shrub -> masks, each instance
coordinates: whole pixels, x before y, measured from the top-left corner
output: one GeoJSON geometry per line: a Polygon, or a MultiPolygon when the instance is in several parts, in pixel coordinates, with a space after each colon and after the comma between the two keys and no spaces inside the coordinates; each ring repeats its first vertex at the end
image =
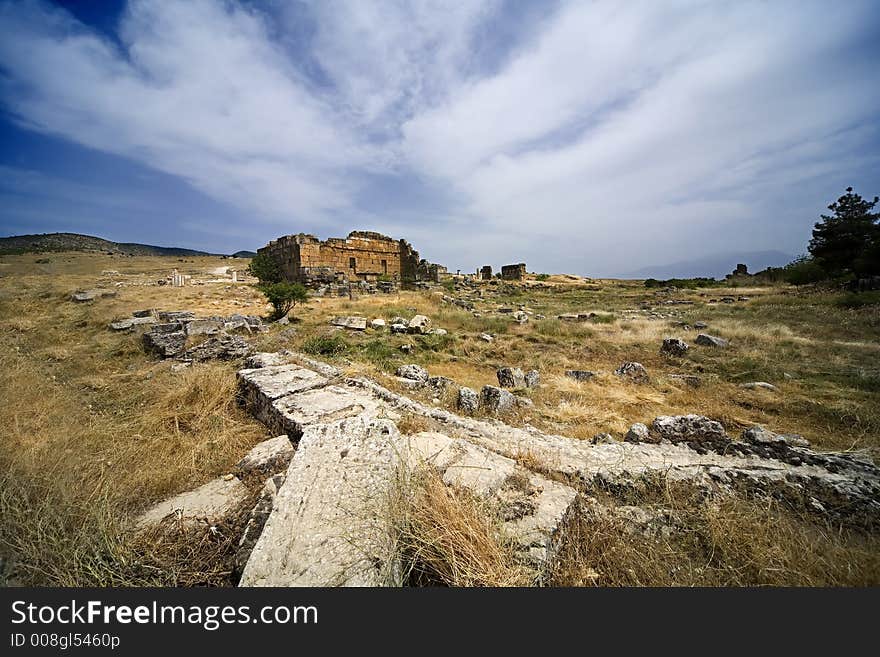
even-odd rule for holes
{"type": "Polygon", "coordinates": [[[278,282],[269,284],[262,284],[258,286],[274,309],[272,315],[272,319],[279,319],[285,316],[297,303],[301,303],[306,301],[308,297],[307,291],[301,284],[284,282],[278,282]]]}
{"type": "Polygon", "coordinates": [[[278,264],[275,260],[264,254],[257,254],[251,261],[247,268],[248,274],[258,279],[262,285],[282,282],[282,273],[278,264]]]}
{"type": "Polygon", "coordinates": [[[544,273],[540,273],[542,274],[538,274],[535,276],[535,280],[540,281],[545,281],[549,279],[551,275],[544,273]]]}
{"type": "Polygon", "coordinates": [[[303,344],[302,349],[304,352],[315,355],[330,356],[337,356],[346,353],[350,348],[349,344],[342,336],[316,336],[308,339],[303,344]]]}
{"type": "Polygon", "coordinates": [[[802,256],[784,267],[784,280],[789,283],[798,286],[818,282],[826,279],[826,273],[816,261],[806,256],[802,256]]]}

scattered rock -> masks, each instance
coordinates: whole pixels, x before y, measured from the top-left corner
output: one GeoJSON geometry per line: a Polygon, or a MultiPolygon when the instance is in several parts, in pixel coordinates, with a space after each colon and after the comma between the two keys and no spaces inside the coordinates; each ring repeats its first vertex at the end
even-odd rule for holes
{"type": "Polygon", "coordinates": [[[660,350],[661,354],[677,357],[684,357],[689,349],[689,345],[679,338],[668,338],[664,339],[660,350]]]}
{"type": "Polygon", "coordinates": [[[659,439],[652,439],[648,427],[642,423],[634,423],[630,428],[625,436],[624,441],[633,443],[654,442],[659,442],[659,439]]]}
{"type": "Polygon", "coordinates": [[[740,388],[753,390],[754,389],[762,389],[775,392],[779,390],[777,387],[771,384],[766,382],[759,381],[757,382],[752,382],[744,383],[740,384],[740,388]]]}
{"type": "Polygon", "coordinates": [[[143,309],[141,310],[135,311],[132,313],[132,317],[139,318],[152,317],[155,311],[151,309],[143,309]]]}
{"type": "Polygon", "coordinates": [[[400,346],[400,350],[405,353],[410,354],[413,349],[413,345],[411,344],[403,344],[400,346]]]}
{"type": "Polygon", "coordinates": [[[392,333],[400,334],[401,333],[407,333],[408,328],[407,324],[397,323],[392,323],[390,328],[392,333]]]}
{"type": "Polygon", "coordinates": [[[648,373],[645,367],[641,364],[637,362],[624,362],[614,373],[615,375],[626,378],[636,383],[646,383],[649,379],[648,373]]]}
{"type": "Polygon", "coordinates": [[[590,443],[594,445],[603,444],[613,444],[618,441],[616,441],[611,434],[602,432],[597,434],[590,439],[590,443]]]}
{"type": "Polygon", "coordinates": [[[729,440],[721,424],[706,417],[694,414],[679,416],[659,416],[653,420],[652,429],[659,437],[673,443],[693,443],[698,444],[705,443],[712,444],[727,443],[729,440]]]}
{"type": "Polygon", "coordinates": [[[409,364],[398,367],[396,371],[396,376],[423,384],[427,382],[429,378],[429,374],[427,370],[415,364],[409,364]]]}
{"type": "Polygon", "coordinates": [[[200,344],[185,351],[184,357],[195,361],[216,360],[232,360],[245,357],[250,353],[251,348],[248,342],[239,336],[222,334],[211,338],[200,344]]]}
{"type": "Polygon", "coordinates": [[[442,376],[434,376],[428,378],[426,383],[427,387],[433,390],[436,394],[441,395],[447,391],[450,388],[455,386],[455,382],[450,378],[442,376]]]}
{"type": "Polygon", "coordinates": [[[504,367],[497,370],[496,373],[497,379],[500,387],[505,388],[520,388],[525,387],[525,376],[522,370],[519,368],[504,367]]]}
{"type": "Polygon", "coordinates": [[[540,384],[540,375],[538,370],[532,370],[526,371],[524,376],[525,388],[537,388],[540,384]]]}
{"type": "Polygon", "coordinates": [[[155,354],[163,358],[170,358],[179,356],[185,349],[187,337],[185,332],[181,330],[166,332],[162,330],[156,330],[157,327],[163,325],[157,325],[150,331],[144,333],[142,338],[144,347],[147,352],[155,354]]]}
{"type": "Polygon", "coordinates": [[[711,335],[701,333],[695,338],[695,343],[704,346],[724,348],[728,347],[729,343],[727,340],[711,335]]]}
{"type": "Polygon", "coordinates": [[[248,489],[237,477],[219,477],[194,490],[170,498],[153,506],[136,519],[134,525],[137,530],[144,530],[160,524],[166,519],[183,529],[217,524],[237,512],[248,497],[248,489]]]}
{"type": "Polygon", "coordinates": [[[708,328],[708,324],[704,322],[695,322],[693,326],[694,326],[695,329],[702,330],[708,328]]]}
{"type": "Polygon", "coordinates": [[[287,465],[292,457],[295,450],[287,435],[281,435],[261,442],[254,447],[234,466],[240,472],[250,474],[257,471],[266,473],[279,471],[287,465]]]}
{"type": "Polygon", "coordinates": [[[481,391],[480,402],[482,407],[486,410],[492,413],[501,413],[511,410],[514,406],[516,401],[514,395],[508,391],[494,386],[484,385],[481,391]]]}
{"type": "Polygon", "coordinates": [[[564,375],[569,378],[573,379],[580,382],[585,382],[590,380],[594,377],[599,373],[594,371],[580,370],[565,370],[564,375]]]}
{"type": "Polygon", "coordinates": [[[681,374],[671,374],[668,378],[674,381],[680,381],[692,387],[699,387],[702,385],[702,381],[701,377],[695,375],[681,374]]]}
{"type": "Polygon", "coordinates": [[[446,329],[441,328],[435,328],[428,331],[428,334],[440,336],[449,334],[448,333],[446,329]]]}
{"type": "Polygon", "coordinates": [[[777,434],[766,429],[758,425],[744,431],[741,436],[741,440],[748,443],[756,445],[765,446],[784,445],[792,447],[808,448],[810,445],[809,441],[798,435],[790,434],[777,434]]]}
{"type": "Polygon", "coordinates": [[[479,407],[479,396],[473,389],[466,387],[461,387],[458,392],[457,406],[460,411],[471,414],[477,411],[479,407]]]}
{"type": "Polygon", "coordinates": [[[521,310],[513,313],[512,318],[517,322],[521,324],[528,322],[529,318],[528,314],[521,310]]]}
{"type": "Polygon", "coordinates": [[[486,333],[482,333],[479,337],[483,341],[488,343],[492,343],[494,339],[492,335],[486,333]]]}
{"type": "Polygon", "coordinates": [[[329,324],[335,326],[352,330],[365,330],[367,326],[367,320],[365,317],[349,316],[343,316],[339,317],[334,317],[329,324]]]}
{"type": "Polygon", "coordinates": [[[431,321],[427,316],[421,315],[415,315],[409,322],[407,326],[408,333],[419,334],[426,334],[430,328],[431,321]]]}
{"type": "Polygon", "coordinates": [[[386,323],[384,319],[380,318],[375,318],[370,323],[371,328],[378,330],[382,330],[386,327],[386,323]]]}

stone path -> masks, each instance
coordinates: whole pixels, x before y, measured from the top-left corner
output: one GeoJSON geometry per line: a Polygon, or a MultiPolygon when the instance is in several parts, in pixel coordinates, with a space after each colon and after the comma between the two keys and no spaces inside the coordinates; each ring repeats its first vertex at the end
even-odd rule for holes
{"type": "Polygon", "coordinates": [[[690,481],[724,491],[762,491],[805,501],[818,511],[873,524],[880,518],[880,471],[873,464],[849,455],[822,455],[805,448],[779,444],[770,451],[733,439],[720,450],[716,434],[704,447],[698,444],[634,443],[597,444],[510,426],[495,420],[478,420],[421,404],[364,378],[344,379],[336,369],[295,354],[257,354],[239,374],[240,399],[255,416],[278,434],[287,434],[297,447],[263,530],[244,568],[240,585],[308,586],[401,584],[387,521],[387,501],[401,471],[426,465],[436,469],[447,485],[459,486],[499,505],[505,532],[518,548],[521,558],[540,571],[552,562],[571,515],[578,512],[593,486],[627,486],[651,476],[690,481]],[[395,423],[405,414],[422,415],[435,430],[402,436],[395,423]]]}

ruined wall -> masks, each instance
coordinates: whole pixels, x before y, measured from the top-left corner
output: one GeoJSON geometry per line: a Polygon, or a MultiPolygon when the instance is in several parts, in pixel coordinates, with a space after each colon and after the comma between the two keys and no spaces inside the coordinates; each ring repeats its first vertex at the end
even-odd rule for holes
{"type": "Polygon", "coordinates": [[[364,280],[373,281],[385,276],[397,281],[436,280],[437,274],[426,261],[420,260],[418,252],[405,240],[397,240],[374,232],[362,231],[352,231],[347,238],[332,238],[322,241],[312,235],[303,234],[284,236],[272,241],[257,252],[267,254],[280,264],[285,279],[308,284],[364,280]]]}
{"type": "Polygon", "coordinates": [[[502,266],[501,273],[502,280],[524,280],[526,273],[526,267],[525,263],[517,263],[519,264],[506,265],[502,266]]]}

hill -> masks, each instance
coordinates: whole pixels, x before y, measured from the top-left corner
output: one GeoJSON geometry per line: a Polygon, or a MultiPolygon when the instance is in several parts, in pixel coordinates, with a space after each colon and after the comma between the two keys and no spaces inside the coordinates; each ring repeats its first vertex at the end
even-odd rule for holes
{"type": "Polygon", "coordinates": [[[714,254],[694,259],[645,267],[628,274],[625,278],[657,278],[661,279],[678,278],[705,277],[723,279],[725,275],[731,273],[739,262],[746,264],[750,273],[754,273],[770,267],[784,266],[795,258],[790,255],[777,250],[752,252],[733,252],[714,254]]]}
{"type": "Polygon", "coordinates": [[[0,238],[0,254],[9,254],[43,252],[76,251],[97,252],[143,256],[192,256],[217,255],[201,251],[175,247],[166,247],[133,243],[119,243],[92,236],[70,233],[48,233],[14,236],[0,238]]]}

